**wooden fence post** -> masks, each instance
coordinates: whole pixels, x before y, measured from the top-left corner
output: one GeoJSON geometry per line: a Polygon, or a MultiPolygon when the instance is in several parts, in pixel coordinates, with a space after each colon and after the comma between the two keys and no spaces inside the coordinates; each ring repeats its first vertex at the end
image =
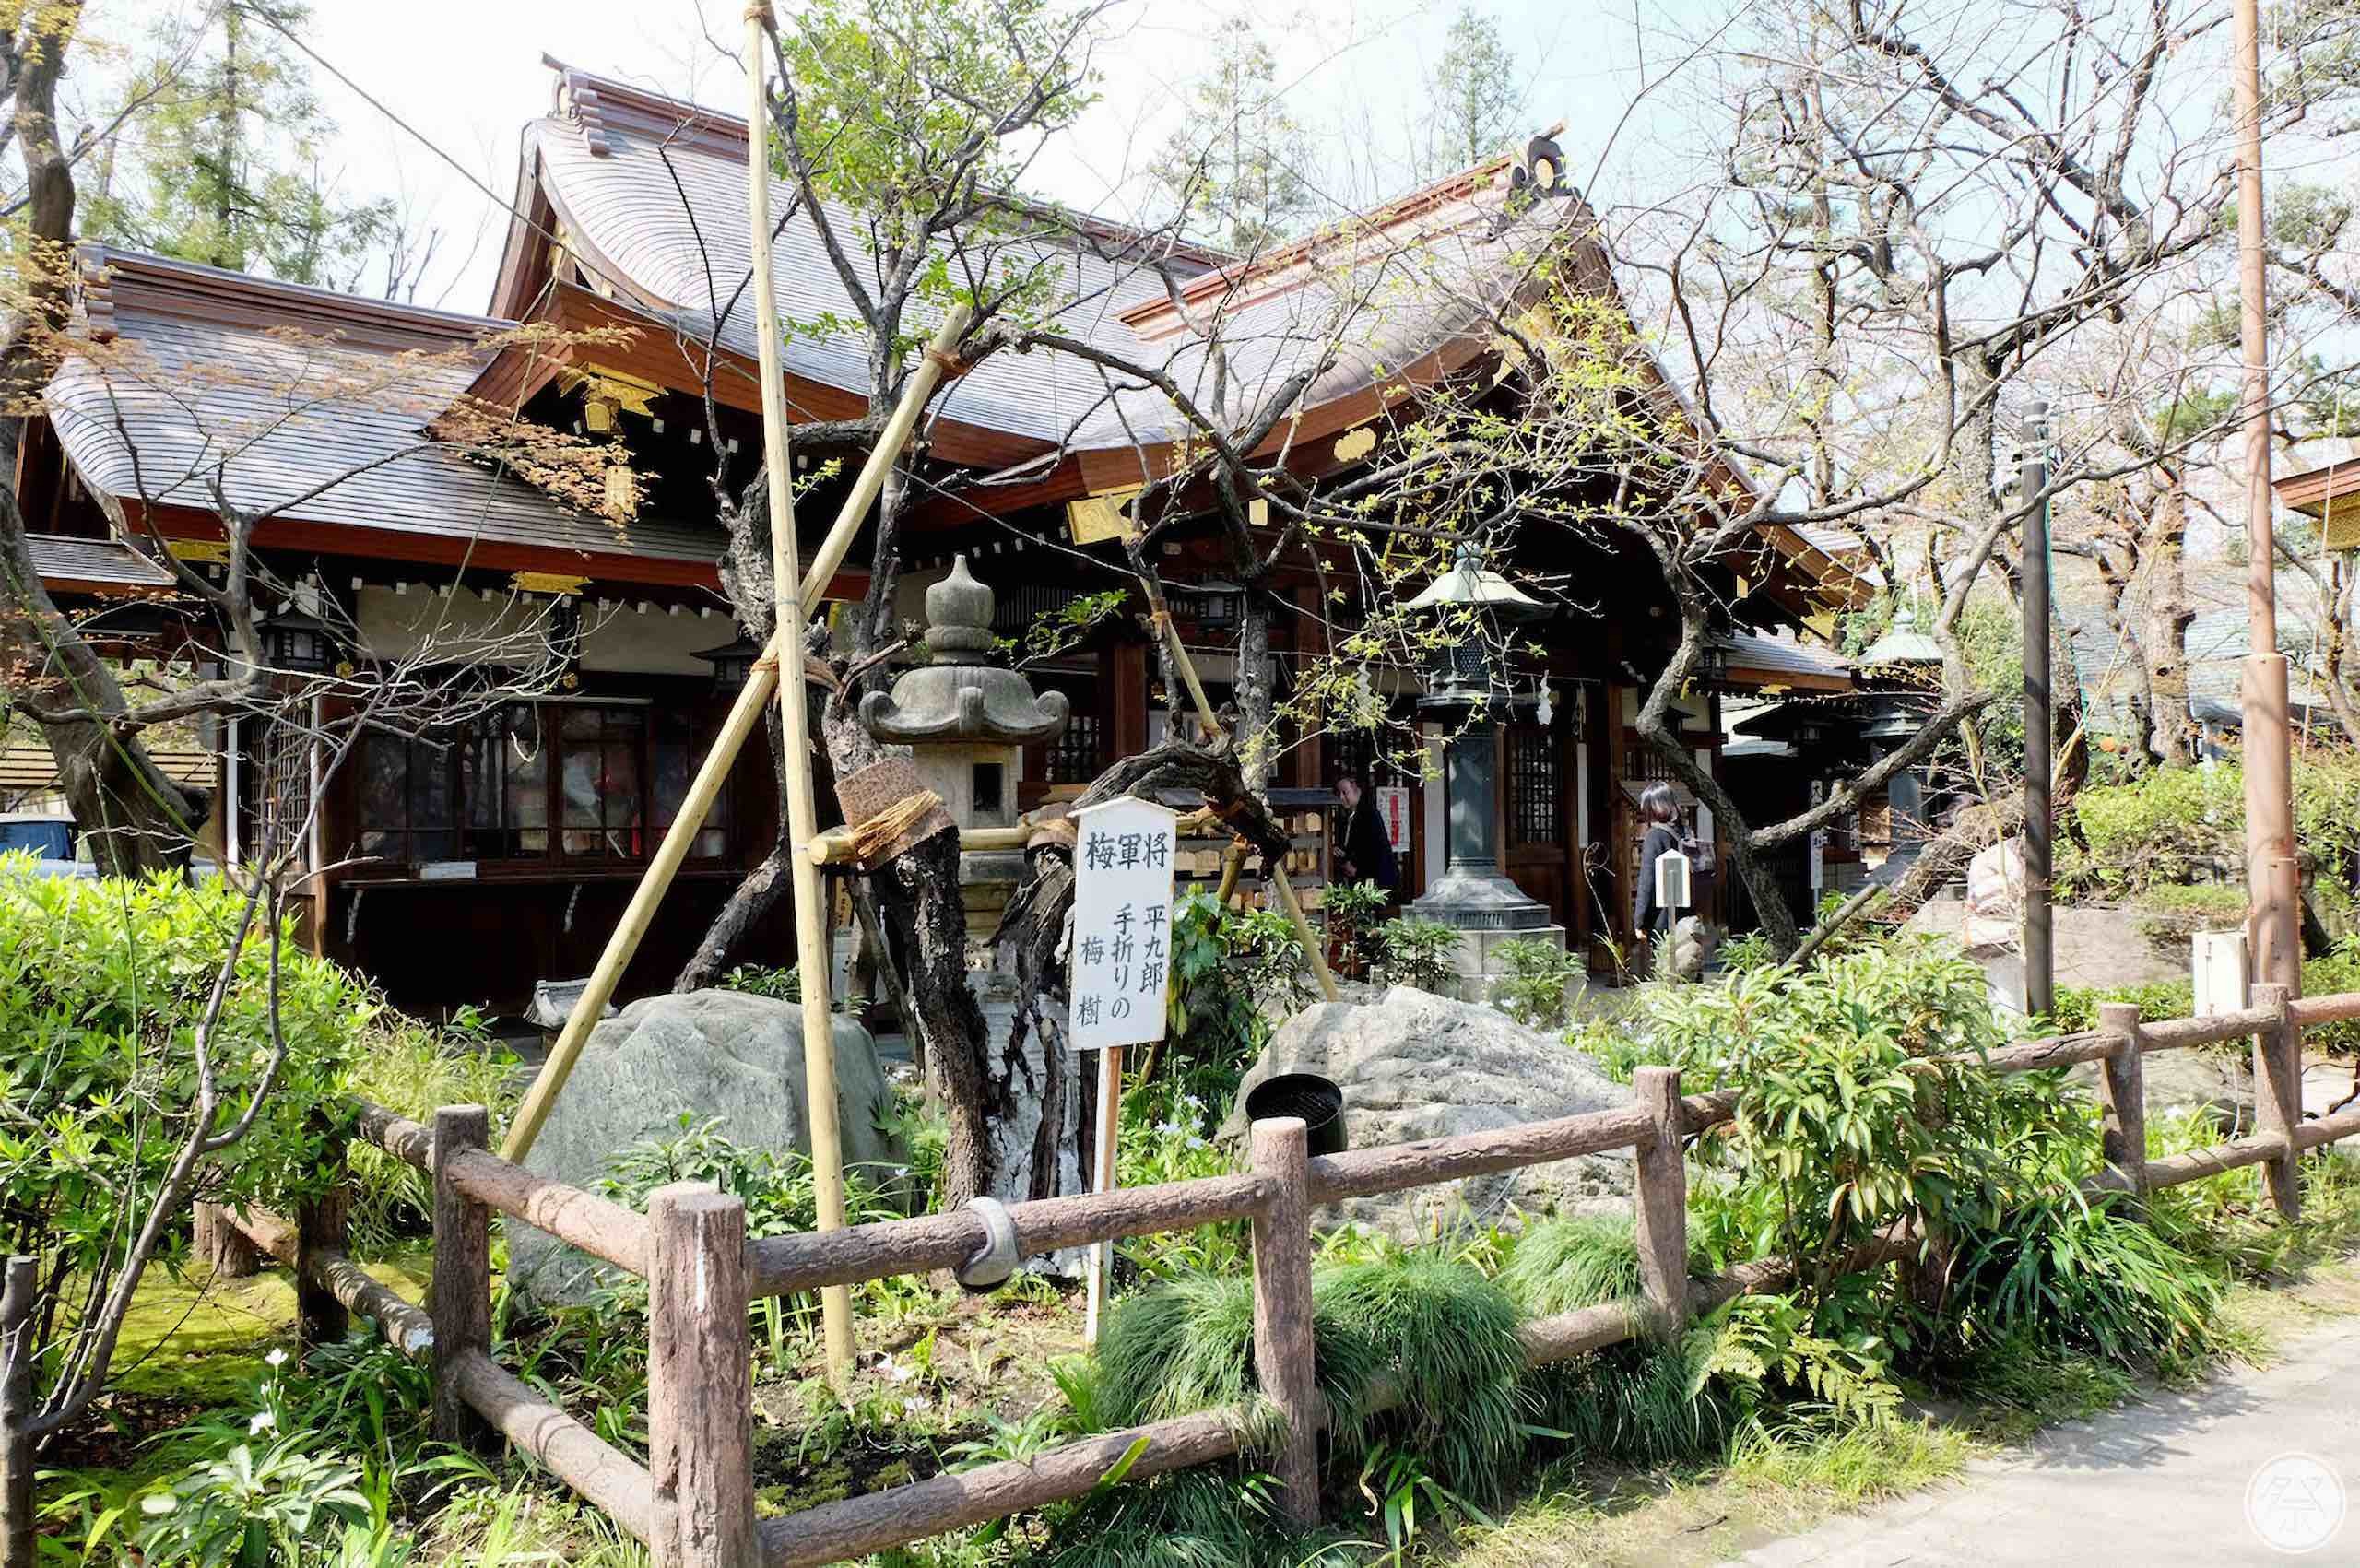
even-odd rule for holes
{"type": "Polygon", "coordinates": [[[1635,1234],[1642,1284],[1655,1331],[1668,1337],[1680,1331],[1688,1320],[1687,1184],[1683,1152],[1684,1114],[1679,1068],[1647,1065],[1634,1070],[1633,1083],[1639,1105],[1652,1114],[1652,1126],[1636,1146],[1635,1234]]]}
{"type": "Polygon", "coordinates": [[[479,1450],[490,1445],[491,1427],[466,1401],[454,1366],[467,1351],[490,1352],[490,1208],[460,1192],[449,1177],[450,1162],[464,1150],[485,1150],[489,1144],[489,1115],[483,1105],[439,1107],[432,1119],[433,1256],[430,1306],[435,1335],[433,1351],[435,1433],[442,1442],[479,1450]]]}
{"type": "Polygon", "coordinates": [[[38,1559],[34,1511],[34,1449],[28,1425],[33,1414],[33,1315],[39,1279],[38,1260],[30,1256],[12,1256],[5,1264],[5,1289],[0,1289],[0,1568],[33,1568],[38,1559]]]}
{"type": "Polygon", "coordinates": [[[340,1140],[334,1145],[330,1185],[324,1192],[301,1206],[297,1215],[296,1250],[293,1269],[299,1313],[300,1343],[307,1349],[341,1342],[350,1331],[348,1310],[314,1271],[314,1258],[322,1253],[342,1254],[346,1249],[350,1195],[345,1148],[340,1140]]]}
{"type": "Polygon", "coordinates": [[[193,1244],[195,1253],[208,1264],[215,1279],[233,1279],[250,1277],[259,1269],[259,1251],[225,1207],[201,1200],[194,1205],[193,1244]]]}
{"type": "Polygon", "coordinates": [[[2262,1164],[2264,1187],[2282,1218],[2290,1222],[2300,1218],[2298,1155],[2291,1138],[2301,1119],[2301,1032],[2289,1014],[2290,990],[2281,984],[2257,984],[2253,988],[2254,1007],[2272,1015],[2272,1020],[2254,1038],[2254,1069],[2258,1130],[2287,1138],[2285,1154],[2262,1164]]]}
{"type": "Polygon", "coordinates": [[[752,1568],[760,1562],[753,1499],[751,1408],[752,1375],[744,1202],[705,1184],[681,1183],[656,1189],[647,1202],[655,1236],[650,1285],[650,1468],[655,1492],[655,1568],[752,1568]]]}
{"type": "Polygon", "coordinates": [[[2119,1047],[2105,1060],[2101,1091],[2104,1116],[2102,1137],[2103,1160],[2112,1179],[2135,1198],[2144,1197],[2147,1143],[2144,1108],[2143,1072],[2144,1033],[2138,1004],[2108,1001],[2098,1008],[2101,1032],[2119,1038],[2119,1047]]]}
{"type": "Polygon", "coordinates": [[[1255,1364],[1260,1390],[1280,1412],[1285,1430],[1275,1465],[1281,1514],[1294,1526],[1316,1524],[1319,1514],[1317,1444],[1320,1415],[1316,1379],[1308,1202],[1306,1123],[1297,1116],[1257,1119],[1251,1126],[1252,1172],[1272,1184],[1268,1206],[1251,1226],[1255,1295],[1255,1364]]]}

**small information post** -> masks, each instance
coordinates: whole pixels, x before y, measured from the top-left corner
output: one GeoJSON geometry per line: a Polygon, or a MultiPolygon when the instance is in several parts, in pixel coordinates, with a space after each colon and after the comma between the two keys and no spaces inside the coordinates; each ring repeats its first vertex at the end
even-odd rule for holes
{"type": "MultiPolygon", "coordinates": [[[[1076,811],[1074,925],[1069,948],[1069,1039],[1075,1050],[1100,1052],[1094,1188],[1103,1193],[1115,1185],[1115,1156],[1125,1046],[1161,1040],[1165,1033],[1177,813],[1157,803],[1127,796],[1076,811]]],[[[1109,1294],[1111,1247],[1101,1242],[1089,1254],[1086,1338],[1094,1345],[1109,1294]]]]}

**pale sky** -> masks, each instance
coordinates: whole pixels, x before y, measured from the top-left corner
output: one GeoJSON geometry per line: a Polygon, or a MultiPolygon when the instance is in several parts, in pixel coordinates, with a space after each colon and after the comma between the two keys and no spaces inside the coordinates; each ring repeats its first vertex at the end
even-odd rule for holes
{"type": "MultiPolygon", "coordinates": [[[[550,104],[551,74],[539,64],[544,52],[574,65],[743,112],[743,76],[713,40],[740,45],[742,0],[317,0],[307,41],[322,56],[505,197],[513,188],[518,128],[550,104]]],[[[1248,6],[1279,59],[1279,77],[1335,169],[1378,166],[1383,172],[1338,195],[1367,199],[1413,184],[1404,167],[1428,76],[1457,0],[1313,0],[1284,6],[1248,6]]],[[[1226,6],[1135,0],[1118,7],[1098,57],[1103,100],[1079,134],[1063,136],[1032,171],[1036,195],[1125,217],[1139,199],[1135,174],[1180,121],[1186,88],[1208,63],[1207,35],[1226,6]]],[[[1598,149],[1609,146],[1646,68],[1672,51],[1653,0],[1615,18],[1557,0],[1493,0],[1488,6],[1526,69],[1532,128],[1564,118],[1575,178],[1587,183],[1598,149]]],[[[359,98],[320,75],[316,86],[341,129],[340,160],[349,195],[397,193],[451,233],[431,292],[451,309],[484,308],[500,242],[496,207],[460,175],[359,98]],[[458,265],[479,230],[483,237],[471,263],[458,265]]]]}

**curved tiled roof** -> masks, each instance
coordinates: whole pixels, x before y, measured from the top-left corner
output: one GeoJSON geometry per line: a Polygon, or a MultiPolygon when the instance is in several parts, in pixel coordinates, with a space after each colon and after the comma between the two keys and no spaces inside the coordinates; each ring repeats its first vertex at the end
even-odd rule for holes
{"type": "Polygon", "coordinates": [[[641,518],[625,532],[424,439],[425,425],[466,391],[478,367],[465,348],[511,323],[419,310],[102,247],[85,247],[85,324],[91,346],[62,365],[45,393],[47,409],[63,448],[87,485],[129,504],[213,512],[216,481],[232,507],[290,523],[330,525],[378,536],[425,536],[446,554],[489,545],[708,567],[720,552],[720,531],[708,525],[641,518]]]}
{"type": "MultiPolygon", "coordinates": [[[[1368,215],[1346,231],[1286,247],[1256,264],[1208,271],[1205,253],[1186,247],[1171,259],[1198,312],[1220,317],[1229,378],[1220,385],[1205,347],[1169,307],[1163,280],[1136,254],[1141,240],[1100,227],[1096,244],[1077,236],[1068,217],[991,244],[1001,265],[1032,269],[1047,279],[1055,330],[1169,375],[1206,411],[1234,419],[1327,355],[1336,360],[1310,384],[1304,407],[1361,391],[1419,357],[1481,325],[1485,303],[1525,283],[1528,261],[1580,212],[1578,203],[1539,204],[1521,219],[1504,220],[1504,164],[1496,160],[1368,215]]],[[[574,72],[565,72],[560,111],[525,127],[525,156],[588,274],[701,336],[717,321],[720,344],[750,359],[756,352],[750,292],[738,286],[750,270],[743,121],[574,72]]],[[[1099,368],[1069,354],[989,356],[943,396],[944,417],[1043,443],[1088,450],[1175,439],[1186,433],[1163,395],[1148,390],[1112,397],[1099,368]]],[[[773,211],[789,215],[773,251],[780,312],[792,324],[785,361],[790,373],[865,395],[869,384],[867,334],[816,224],[796,209],[793,188],[773,179],[773,211]]],[[[828,222],[869,284],[879,269],[859,216],[831,204],[828,222]]],[[[913,306],[911,332],[930,330],[932,317],[913,306]]]]}

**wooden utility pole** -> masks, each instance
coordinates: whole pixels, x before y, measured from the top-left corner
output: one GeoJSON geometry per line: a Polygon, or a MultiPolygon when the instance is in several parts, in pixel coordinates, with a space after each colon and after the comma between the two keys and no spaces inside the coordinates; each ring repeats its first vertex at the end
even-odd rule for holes
{"type": "Polygon", "coordinates": [[[2289,996],[2299,996],[2301,965],[2298,870],[2294,857],[2288,660],[2278,650],[2269,412],[2271,397],[2267,333],[2258,0],[2236,0],[2234,92],[2237,123],[2237,218],[2245,455],[2248,483],[2248,654],[2243,671],[2241,714],[2249,926],[2255,981],[2285,986],[2289,996]]]}
{"type": "MultiPolygon", "coordinates": [[[[807,852],[818,831],[807,684],[802,676],[807,617],[796,588],[800,577],[783,375],[781,330],[773,276],[766,116],[769,7],[759,4],[747,7],[747,71],[750,85],[748,172],[751,253],[773,577],[774,635],[764,657],[783,666],[778,688],[800,984],[807,1111],[814,1173],[816,1228],[823,1232],[844,1228],[845,1201],[831,996],[831,959],[820,868],[807,852]]],[[[823,1334],[830,1380],[842,1387],[852,1369],[854,1346],[848,1286],[834,1285],[821,1291],[823,1334]]]]}
{"type": "Polygon", "coordinates": [[[2053,922],[2050,890],[2053,867],[2055,741],[2051,631],[2050,527],[2047,404],[2036,400],[2028,417],[2019,466],[2019,498],[2027,508],[2021,557],[2024,687],[2023,704],[2025,733],[2024,945],[2026,1014],[2036,1017],[2051,1017],[2055,1005],[2053,922]]]}

